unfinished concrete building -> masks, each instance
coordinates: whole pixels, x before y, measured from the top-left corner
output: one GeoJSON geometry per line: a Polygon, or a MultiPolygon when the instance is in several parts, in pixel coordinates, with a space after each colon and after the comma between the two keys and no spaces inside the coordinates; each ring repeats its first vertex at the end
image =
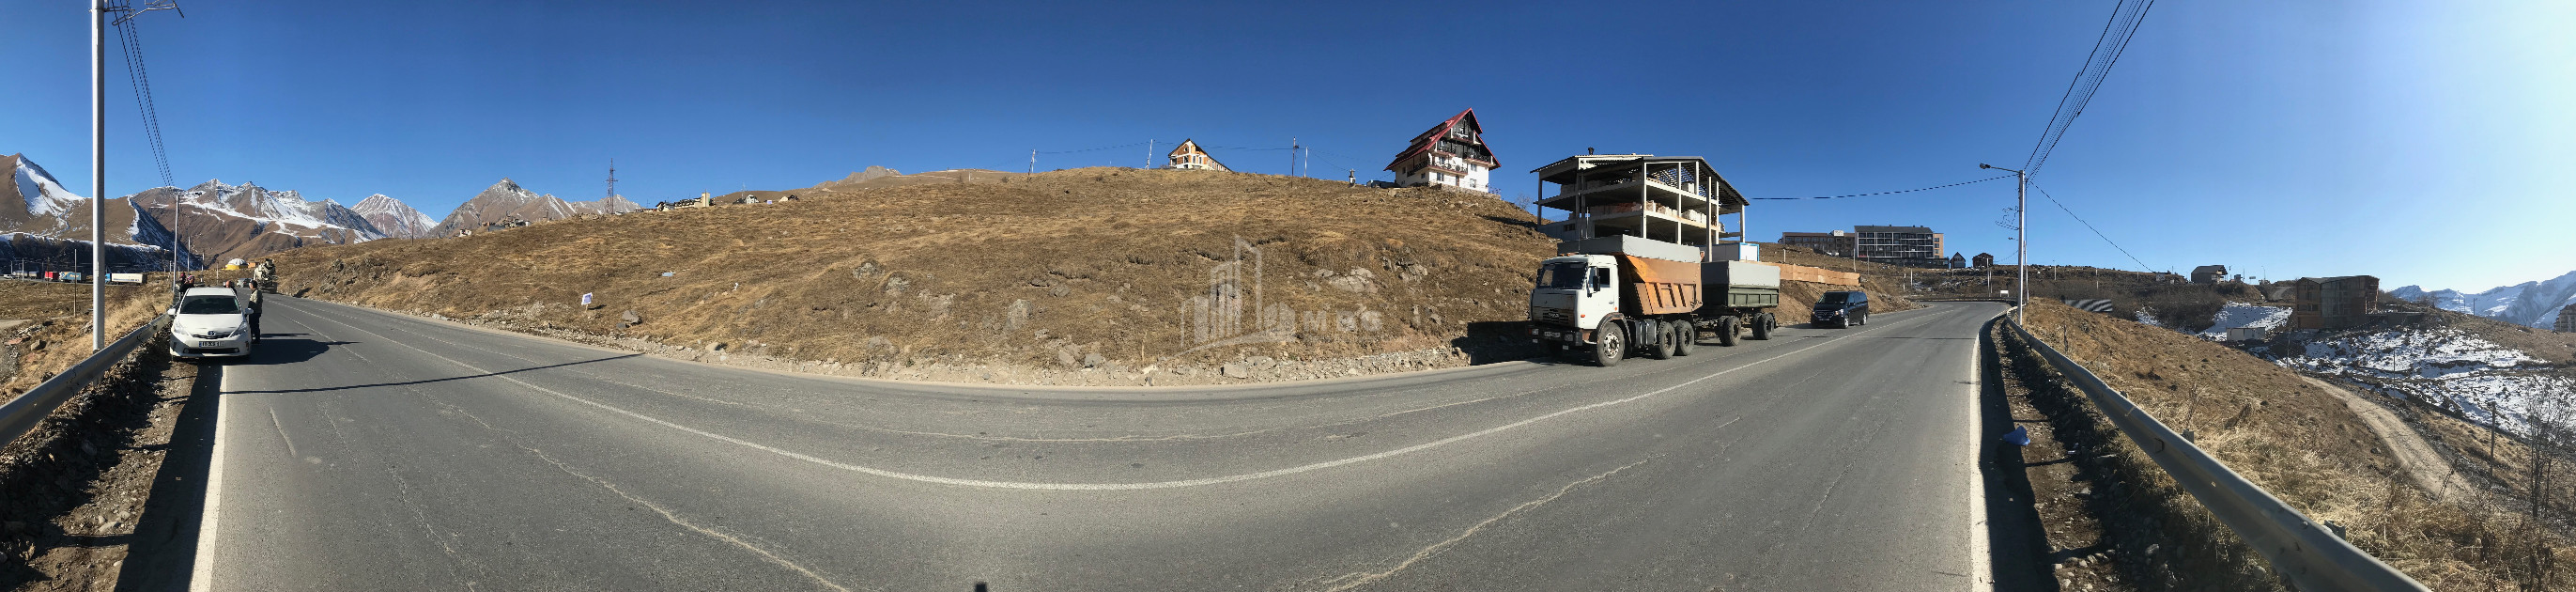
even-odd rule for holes
{"type": "Polygon", "coordinates": [[[1749,243],[1742,242],[1747,199],[1713,170],[1703,158],[1694,156],[1657,156],[1644,154],[1576,155],[1531,171],[1539,176],[1538,205],[1542,214],[1541,231],[1564,242],[1611,236],[1633,236],[1699,248],[1705,260],[1754,259],[1749,243]],[[1725,214],[1737,214],[1736,228],[1730,231],[1718,219],[1725,214]],[[1547,222],[1546,209],[1563,210],[1567,215],[1557,222],[1547,222]],[[1559,188],[1553,196],[1546,192],[1549,183],[1559,188]]]}
{"type": "Polygon", "coordinates": [[[2561,332],[2576,332],[2576,304],[2570,304],[2560,310],[2554,324],[2554,330],[2561,332]]]}

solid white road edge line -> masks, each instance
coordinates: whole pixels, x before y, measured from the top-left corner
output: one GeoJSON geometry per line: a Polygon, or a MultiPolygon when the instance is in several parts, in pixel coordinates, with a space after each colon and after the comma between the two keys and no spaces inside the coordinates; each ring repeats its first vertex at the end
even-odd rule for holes
{"type": "Polygon", "coordinates": [[[205,592],[213,590],[213,572],[214,550],[219,524],[227,432],[224,419],[231,405],[222,400],[222,394],[232,390],[229,384],[232,373],[223,371],[215,398],[215,425],[199,529],[197,537],[189,589],[193,592],[205,592]]]}
{"type": "Polygon", "coordinates": [[[1992,591],[1995,586],[1989,540],[1990,531],[1985,506],[1985,492],[1979,463],[1985,438],[1981,428],[1979,403],[1982,395],[1981,357],[1985,327],[1992,322],[1979,324],[1979,346],[1970,348],[1968,360],[1969,375],[1966,402],[1967,419],[1966,470],[1970,527],[1970,591],[1992,591]]]}
{"type": "Polygon", "coordinates": [[[469,370],[505,380],[536,391],[699,436],[825,466],[876,476],[937,484],[998,489],[1067,491],[1136,490],[1179,488],[1253,480],[1306,472],[1406,454],[1496,433],[1569,414],[1642,400],[1720,376],[1845,340],[1831,339],[1803,348],[1745,364],[1636,396],[1578,406],[1487,429],[1388,451],[1268,471],[1200,479],[1137,483],[1069,483],[1017,482],[964,479],[906,473],[838,462],[701,430],[541,387],[504,374],[495,373],[400,342],[349,324],[317,315],[321,318],[446,361],[469,370]]]}

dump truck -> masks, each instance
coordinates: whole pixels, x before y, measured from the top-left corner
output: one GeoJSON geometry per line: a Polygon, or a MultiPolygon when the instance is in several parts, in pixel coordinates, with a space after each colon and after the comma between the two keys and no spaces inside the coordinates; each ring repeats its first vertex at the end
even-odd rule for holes
{"type": "Polygon", "coordinates": [[[1780,303],[1780,268],[1755,261],[1698,261],[1699,249],[1629,237],[1605,237],[1560,244],[1560,256],[1543,260],[1530,299],[1531,336],[1536,343],[1553,347],[1561,354],[1607,367],[1638,353],[1657,360],[1688,354],[1704,339],[1714,338],[1719,346],[1734,346],[1739,338],[1766,340],[1779,325],[1772,309],[1780,303]]]}

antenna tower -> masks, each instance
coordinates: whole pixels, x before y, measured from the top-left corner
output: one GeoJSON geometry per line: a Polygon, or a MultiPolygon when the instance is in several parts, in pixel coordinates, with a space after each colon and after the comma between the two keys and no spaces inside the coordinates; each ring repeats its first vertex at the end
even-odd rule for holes
{"type": "Polygon", "coordinates": [[[617,196],[614,187],[617,180],[614,174],[615,169],[613,157],[610,163],[608,177],[606,180],[606,197],[613,198],[617,196]]]}

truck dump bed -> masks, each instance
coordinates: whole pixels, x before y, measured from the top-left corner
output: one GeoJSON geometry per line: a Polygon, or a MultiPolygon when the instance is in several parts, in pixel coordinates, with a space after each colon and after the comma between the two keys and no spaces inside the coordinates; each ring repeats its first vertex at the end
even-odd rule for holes
{"type": "Polygon", "coordinates": [[[1695,264],[1620,254],[1621,263],[1620,270],[1629,289],[1625,302],[1631,303],[1629,313],[1651,315],[1687,313],[1701,309],[1703,296],[1702,269],[1695,264]]]}

